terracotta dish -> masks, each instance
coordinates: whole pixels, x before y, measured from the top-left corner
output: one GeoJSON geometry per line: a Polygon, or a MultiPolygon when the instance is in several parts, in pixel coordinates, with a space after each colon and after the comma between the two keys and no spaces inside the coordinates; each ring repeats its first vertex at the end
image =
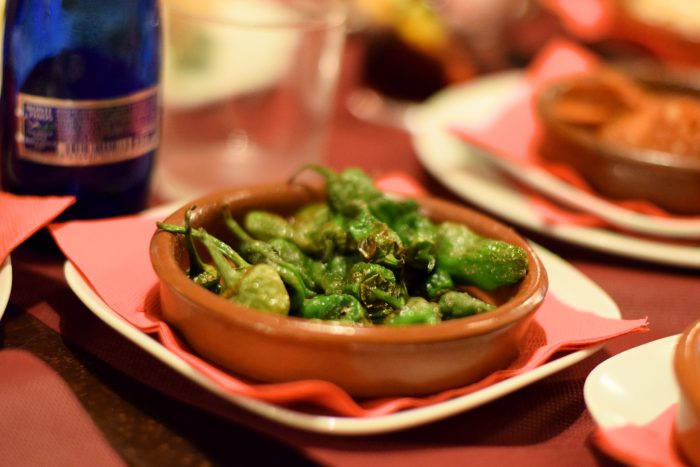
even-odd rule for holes
{"type": "Polygon", "coordinates": [[[675,438],[683,453],[693,465],[700,466],[700,319],[685,330],[678,341],[674,356],[674,368],[679,387],[680,395],[674,429],[675,438]]]}
{"type": "MultiPolygon", "coordinates": [[[[281,382],[305,379],[320,379],[334,383],[356,396],[424,395],[474,382],[496,370],[508,366],[517,356],[533,314],[543,300],[548,284],[544,267],[524,239],[509,228],[474,211],[438,199],[420,199],[420,203],[426,214],[437,222],[451,220],[465,224],[481,235],[510,242],[526,249],[530,267],[524,280],[481,297],[497,305],[494,310],[478,315],[443,322],[435,325],[391,326],[351,326],[269,314],[239,306],[194,284],[184,273],[188,263],[184,239],[159,231],[153,237],[150,250],[153,266],[160,279],[160,298],[164,320],[175,328],[197,354],[239,376],[262,382],[281,382]]],[[[229,206],[235,217],[255,207],[288,215],[305,204],[322,198],[321,190],[300,184],[279,184],[246,188],[215,193],[189,203],[168,217],[165,222],[183,225],[185,212],[192,205],[198,206],[192,217],[192,227],[201,227],[228,242],[221,214],[222,206],[229,206]]]]}
{"type": "Polygon", "coordinates": [[[545,160],[567,164],[578,172],[599,193],[615,199],[646,200],[671,213],[680,214],[700,214],[700,90],[668,73],[648,67],[636,67],[634,76],[606,69],[561,79],[546,86],[537,95],[537,110],[541,125],[540,153],[545,160]]]}

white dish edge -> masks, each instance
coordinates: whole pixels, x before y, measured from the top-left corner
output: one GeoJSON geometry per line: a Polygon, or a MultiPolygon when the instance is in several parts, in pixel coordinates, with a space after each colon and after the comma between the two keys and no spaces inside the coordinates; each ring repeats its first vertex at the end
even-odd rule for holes
{"type": "MultiPolygon", "coordinates": [[[[376,417],[358,418],[311,415],[250,398],[225,392],[216,384],[202,375],[151,337],[132,326],[108,307],[87,284],[72,263],[65,261],[64,272],[68,284],[81,301],[99,318],[116,331],[188,379],[229,401],[260,416],[294,428],[315,432],[338,435],[366,435],[396,431],[421,425],[472,409],[503,396],[581,361],[601,349],[602,344],[562,356],[528,372],[518,375],[475,392],[433,405],[376,417]]],[[[556,290],[560,300],[606,317],[619,319],[621,315],[616,304],[600,287],[563,260],[540,246],[533,245],[548,271],[550,278],[550,290],[556,290]]]]}
{"type": "Polygon", "coordinates": [[[673,371],[673,353],[680,334],[652,341],[625,351],[606,360],[594,368],[586,379],[584,386],[584,400],[596,424],[605,429],[611,429],[626,425],[643,425],[649,423],[679,399],[679,390],[673,371]]]}
{"type": "Polygon", "coordinates": [[[12,267],[10,255],[8,255],[0,267],[0,317],[1,319],[9,302],[12,286],[12,267]]]}

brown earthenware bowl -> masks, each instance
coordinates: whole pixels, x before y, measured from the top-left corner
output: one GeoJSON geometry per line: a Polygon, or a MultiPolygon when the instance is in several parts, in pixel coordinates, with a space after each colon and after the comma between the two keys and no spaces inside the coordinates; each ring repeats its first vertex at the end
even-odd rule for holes
{"type": "Polygon", "coordinates": [[[686,329],[682,334],[676,346],[674,357],[674,369],[679,388],[679,399],[674,428],[674,435],[681,450],[688,460],[694,465],[700,466],[700,319],[686,329]]]}
{"type": "MultiPolygon", "coordinates": [[[[682,215],[700,214],[700,156],[681,155],[663,151],[647,149],[602,140],[582,125],[575,125],[564,121],[557,115],[556,106],[559,99],[590,76],[582,75],[567,78],[551,83],[539,91],[536,98],[536,109],[541,126],[539,149],[544,161],[563,163],[573,168],[600,194],[616,199],[646,200],[672,213],[682,215]]],[[[632,70],[647,88],[684,94],[700,100],[700,81],[696,81],[693,88],[691,81],[652,66],[633,66],[632,70]]],[[[609,98],[601,95],[601,101],[611,103],[609,98]]]]}
{"type": "MultiPolygon", "coordinates": [[[[188,260],[183,237],[162,232],[153,235],[150,252],[153,266],[160,279],[160,298],[164,320],[175,328],[197,354],[237,375],[263,382],[281,382],[309,379],[325,380],[337,384],[354,396],[371,396],[424,395],[474,382],[496,370],[508,366],[517,356],[533,314],[544,299],[548,283],[544,267],[526,241],[508,227],[469,209],[437,199],[420,199],[420,204],[425,213],[436,222],[449,220],[465,224],[481,235],[510,242],[526,249],[530,265],[526,277],[517,284],[500,289],[484,298],[499,306],[488,313],[444,322],[436,325],[386,326],[356,326],[314,321],[265,313],[237,305],[193,283],[185,274],[188,260]]],[[[193,205],[198,206],[192,217],[192,223],[229,242],[221,216],[222,207],[228,206],[236,217],[255,207],[289,215],[303,205],[323,198],[320,190],[299,184],[280,184],[237,189],[211,194],[187,204],[168,217],[165,222],[183,225],[186,210],[193,205]]]]}

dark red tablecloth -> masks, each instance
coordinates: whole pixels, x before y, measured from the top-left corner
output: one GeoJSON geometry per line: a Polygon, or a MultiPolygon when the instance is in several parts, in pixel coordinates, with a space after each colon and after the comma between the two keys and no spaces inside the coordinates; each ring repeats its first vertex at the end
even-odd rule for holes
{"type": "MultiPolygon", "coordinates": [[[[113,375],[100,382],[100,390],[114,391],[127,404],[156,400],[164,405],[158,410],[142,407],[138,416],[150,421],[162,414],[166,420],[161,422],[195,445],[192,450],[209,461],[265,459],[265,451],[270,444],[281,453],[276,460],[286,459],[291,464],[308,462],[344,466],[375,464],[388,465],[597,465],[611,463],[590,444],[594,424],[584,404],[582,389],[586,376],[600,361],[636,345],[679,332],[700,314],[700,274],[696,271],[627,260],[568,245],[530,231],[520,232],[562,256],[598,284],[617,302],[624,318],[650,318],[651,332],[619,338],[587,360],[505,397],[475,409],[426,426],[384,435],[360,437],[335,437],[294,430],[258,418],[223,401],[190,383],[112,331],[87,310],[69,290],[62,275],[62,257],[43,239],[31,241],[13,253],[14,285],[5,324],[0,324],[6,346],[33,346],[18,324],[23,313],[36,318],[57,332],[86,374],[113,375]],[[168,416],[169,410],[186,412],[192,419],[192,426],[184,426],[168,416]],[[105,365],[118,371],[115,376],[101,365],[105,365]],[[208,438],[220,440],[215,446],[208,438]]],[[[414,153],[407,135],[397,130],[371,125],[354,119],[343,107],[343,98],[355,82],[359,49],[350,47],[329,145],[328,164],[336,168],[358,165],[375,174],[399,169],[413,176],[436,195],[457,199],[423,170],[414,153]]],[[[130,421],[104,415],[109,403],[103,407],[87,407],[118,451],[130,464],[159,465],[157,454],[146,456],[147,447],[140,450],[118,443],[130,421]]],[[[144,441],[157,453],[157,443],[171,435],[166,433],[144,441]]],[[[37,449],[52,447],[43,433],[36,438],[37,449]]],[[[43,349],[43,358],[50,360],[51,350],[43,349]]],[[[80,381],[72,381],[72,388],[82,387],[80,381]]],[[[0,379],[6,369],[0,366],[0,379]]],[[[81,400],[91,400],[88,393],[81,400]]],[[[184,465],[193,459],[182,459],[184,465]]]]}

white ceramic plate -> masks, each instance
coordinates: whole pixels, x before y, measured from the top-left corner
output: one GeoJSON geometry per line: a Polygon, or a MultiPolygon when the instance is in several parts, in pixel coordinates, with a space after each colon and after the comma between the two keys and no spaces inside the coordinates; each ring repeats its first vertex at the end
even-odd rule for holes
{"type": "Polygon", "coordinates": [[[441,91],[425,103],[413,109],[411,113],[411,135],[414,148],[420,161],[431,174],[456,194],[511,223],[575,244],[608,253],[655,262],[696,268],[700,267],[700,247],[677,244],[660,240],[640,238],[605,229],[549,223],[541,219],[523,194],[480,150],[449,134],[446,127],[457,122],[473,123],[489,119],[493,114],[493,110],[503,104],[522,77],[521,72],[505,72],[484,77],[463,85],[441,91]]]}
{"type": "Polygon", "coordinates": [[[0,318],[2,317],[9,301],[12,285],[12,269],[10,256],[8,255],[4,262],[0,266],[0,318]]]}
{"type": "Polygon", "coordinates": [[[597,366],[587,377],[584,387],[584,400],[595,422],[602,428],[609,429],[631,424],[642,425],[650,422],[657,417],[672,404],[678,401],[679,393],[672,366],[674,349],[680,335],[673,335],[633,348],[608,359],[597,366]]]}
{"type": "MultiPolygon", "coordinates": [[[[85,305],[109,326],[158,359],[192,381],[235,404],[261,416],[288,426],[316,432],[341,435],[366,435],[393,431],[424,424],[466,411],[498,398],[581,361],[601,349],[602,345],[571,353],[547,363],[533,370],[516,376],[475,392],[430,406],[412,409],[388,415],[366,418],[355,418],[313,415],[274,405],[246,397],[233,395],[222,391],[220,387],[194,369],[154,339],[132,326],[111,310],[94,292],[71,263],[66,261],[64,272],[69,286],[85,305]]],[[[610,297],[593,282],[565,261],[541,247],[534,245],[548,272],[550,290],[562,301],[581,310],[587,310],[604,317],[620,319],[619,309],[610,297]]]]}

